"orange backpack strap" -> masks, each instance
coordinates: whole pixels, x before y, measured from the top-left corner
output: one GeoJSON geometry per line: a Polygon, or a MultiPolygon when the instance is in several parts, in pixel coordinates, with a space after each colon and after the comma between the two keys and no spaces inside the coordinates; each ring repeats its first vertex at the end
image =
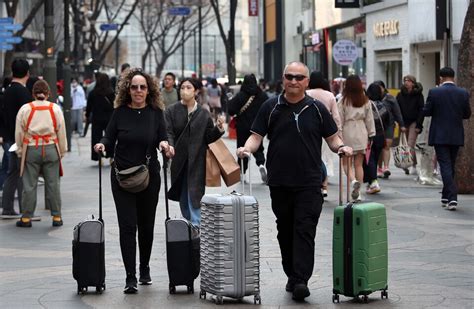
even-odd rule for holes
{"type": "Polygon", "coordinates": [[[36,110],[36,106],[32,103],[34,102],[30,102],[29,104],[31,108],[31,111],[29,115],[25,129],[25,132],[27,132],[29,128],[29,126],[32,120],[34,114],[36,110]]]}
{"type": "Polygon", "coordinates": [[[57,123],[53,109],[54,103],[50,103],[49,108],[50,113],[52,120],[55,132],[57,132],[57,123]]]}

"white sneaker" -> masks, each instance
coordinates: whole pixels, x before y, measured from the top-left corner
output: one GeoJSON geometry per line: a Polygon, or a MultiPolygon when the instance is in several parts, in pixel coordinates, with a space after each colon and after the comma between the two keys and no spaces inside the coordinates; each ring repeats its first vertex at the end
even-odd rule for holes
{"type": "Polygon", "coordinates": [[[351,182],[352,190],[353,188],[351,195],[352,199],[355,200],[357,199],[360,194],[360,186],[361,188],[360,182],[356,181],[358,180],[354,180],[351,182]]]}
{"type": "Polygon", "coordinates": [[[260,173],[261,177],[263,183],[267,183],[267,173],[265,168],[264,165],[260,165],[259,168],[260,173]]]}
{"type": "Polygon", "coordinates": [[[359,192],[357,197],[353,199],[353,202],[356,203],[361,202],[363,200],[363,196],[361,192],[359,192]]]}
{"type": "Polygon", "coordinates": [[[416,166],[412,166],[409,171],[410,175],[417,175],[418,173],[417,174],[417,170],[416,166]]]}
{"type": "Polygon", "coordinates": [[[457,208],[457,201],[452,201],[450,202],[449,202],[446,209],[451,211],[455,211],[457,208]]]}
{"type": "Polygon", "coordinates": [[[373,194],[377,193],[381,191],[379,184],[377,180],[374,180],[367,189],[366,192],[368,194],[373,194]]]}

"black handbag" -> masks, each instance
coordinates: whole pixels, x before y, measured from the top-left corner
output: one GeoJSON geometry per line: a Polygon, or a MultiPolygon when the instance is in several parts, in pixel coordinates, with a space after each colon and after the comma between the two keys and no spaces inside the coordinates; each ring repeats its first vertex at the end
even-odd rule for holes
{"type": "Polygon", "coordinates": [[[150,152],[151,145],[153,144],[154,129],[155,127],[153,119],[154,119],[154,114],[151,110],[150,117],[150,124],[151,128],[149,132],[149,140],[146,155],[146,163],[128,168],[120,171],[115,164],[115,167],[114,167],[116,178],[120,187],[126,191],[133,193],[137,193],[143,191],[148,187],[149,183],[149,162],[151,157],[150,152]]]}

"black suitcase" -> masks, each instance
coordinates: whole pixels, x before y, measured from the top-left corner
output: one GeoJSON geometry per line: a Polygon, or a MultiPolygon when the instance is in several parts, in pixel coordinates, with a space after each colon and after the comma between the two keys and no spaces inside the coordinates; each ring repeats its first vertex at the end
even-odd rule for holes
{"type": "Polygon", "coordinates": [[[72,270],[74,279],[77,281],[77,293],[82,294],[86,292],[90,286],[95,287],[97,293],[101,294],[106,289],[105,280],[105,252],[104,229],[104,223],[102,217],[102,196],[101,175],[102,175],[100,159],[99,160],[99,219],[92,218],[84,220],[74,227],[72,244],[73,264],[72,270]]]}
{"type": "Polygon", "coordinates": [[[169,215],[168,190],[167,179],[167,159],[163,154],[163,170],[165,190],[166,218],[165,222],[166,234],[166,244],[167,266],[169,277],[169,290],[170,294],[176,294],[176,286],[183,285],[187,286],[187,293],[194,293],[194,280],[198,277],[200,270],[200,236],[199,229],[185,219],[171,219],[169,215]]]}

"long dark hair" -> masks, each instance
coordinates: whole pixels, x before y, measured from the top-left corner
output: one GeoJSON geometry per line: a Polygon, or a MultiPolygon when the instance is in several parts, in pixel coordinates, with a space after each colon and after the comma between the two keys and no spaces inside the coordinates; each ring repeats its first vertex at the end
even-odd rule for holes
{"type": "Polygon", "coordinates": [[[94,88],[94,89],[97,94],[107,96],[113,93],[113,90],[110,84],[110,81],[108,75],[104,73],[99,72],[97,73],[96,74],[96,84],[94,88]]]}
{"type": "Polygon", "coordinates": [[[310,78],[308,88],[311,89],[315,89],[320,88],[327,91],[331,91],[330,86],[328,81],[321,72],[315,71],[313,71],[310,76],[310,78]]]}

